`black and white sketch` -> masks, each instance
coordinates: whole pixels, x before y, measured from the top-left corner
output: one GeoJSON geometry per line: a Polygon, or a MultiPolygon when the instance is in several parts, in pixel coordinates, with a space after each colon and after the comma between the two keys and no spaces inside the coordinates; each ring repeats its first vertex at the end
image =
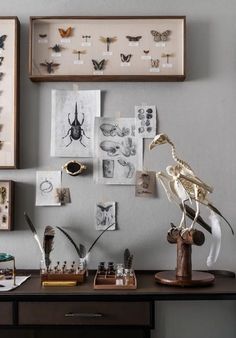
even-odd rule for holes
{"type": "Polygon", "coordinates": [[[135,136],[135,118],[96,118],[95,121],[95,140],[96,158],[94,172],[94,178],[97,183],[108,184],[124,184],[131,185],[135,184],[135,171],[142,169],[142,152],[143,147],[142,140],[135,136]]]}
{"type": "Polygon", "coordinates": [[[135,195],[138,197],[155,197],[156,193],[156,173],[153,171],[136,171],[136,180],[135,195]]]}
{"type": "Polygon", "coordinates": [[[86,91],[52,90],[52,116],[51,139],[51,156],[66,157],[93,157],[94,135],[94,120],[95,116],[100,116],[100,90],[90,91],[86,91]]]}
{"type": "Polygon", "coordinates": [[[116,202],[99,202],[96,204],[95,217],[95,226],[96,230],[104,230],[109,226],[113,224],[108,230],[116,230],[116,202]]]}
{"type": "Polygon", "coordinates": [[[61,202],[58,201],[57,196],[57,189],[61,189],[61,171],[38,171],[36,174],[36,206],[60,206],[61,202]]]}
{"type": "Polygon", "coordinates": [[[156,127],[157,122],[156,115],[156,107],[154,106],[149,106],[143,105],[141,106],[135,106],[135,123],[137,134],[138,137],[145,138],[151,138],[155,136],[156,135],[156,131],[157,125],[156,127]]]}

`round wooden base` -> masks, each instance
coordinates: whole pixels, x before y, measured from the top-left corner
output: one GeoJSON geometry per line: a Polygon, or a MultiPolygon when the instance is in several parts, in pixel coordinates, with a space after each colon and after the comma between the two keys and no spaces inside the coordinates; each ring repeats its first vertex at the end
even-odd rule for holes
{"type": "Polygon", "coordinates": [[[158,283],[172,286],[191,287],[198,287],[210,285],[214,283],[215,277],[215,276],[209,273],[205,272],[192,271],[192,277],[190,278],[177,277],[176,275],[176,271],[163,271],[155,274],[155,279],[158,283]]]}

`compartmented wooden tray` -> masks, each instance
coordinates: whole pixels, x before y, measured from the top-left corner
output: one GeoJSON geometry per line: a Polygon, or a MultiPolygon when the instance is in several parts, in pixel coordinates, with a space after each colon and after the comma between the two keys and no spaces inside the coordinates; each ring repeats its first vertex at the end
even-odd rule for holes
{"type": "Polygon", "coordinates": [[[83,270],[77,273],[42,273],[41,276],[41,284],[43,284],[43,282],[76,282],[76,285],[84,283],[86,278],[86,270],[83,270]]]}
{"type": "Polygon", "coordinates": [[[103,275],[99,275],[96,273],[94,280],[94,289],[107,290],[122,290],[133,289],[137,289],[137,281],[135,273],[134,272],[132,277],[130,277],[130,281],[128,285],[116,285],[116,280],[115,276],[103,275]]]}

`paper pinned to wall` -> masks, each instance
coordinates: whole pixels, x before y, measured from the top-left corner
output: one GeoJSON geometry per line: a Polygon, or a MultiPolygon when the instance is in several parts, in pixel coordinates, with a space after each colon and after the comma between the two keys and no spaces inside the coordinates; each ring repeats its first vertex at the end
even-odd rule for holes
{"type": "Polygon", "coordinates": [[[136,171],[136,180],[135,195],[138,197],[155,197],[156,193],[156,172],[152,171],[136,171]]]}
{"type": "Polygon", "coordinates": [[[142,170],[143,150],[143,143],[142,139],[136,137],[135,130],[135,118],[95,118],[95,147],[96,159],[94,162],[94,178],[97,183],[106,184],[114,184],[135,185],[135,174],[136,170],[142,170]]]}
{"type": "Polygon", "coordinates": [[[36,174],[36,206],[59,206],[62,204],[57,201],[56,197],[57,193],[56,192],[58,188],[61,188],[61,171],[37,171],[36,174]]]}
{"type": "Polygon", "coordinates": [[[135,124],[137,135],[137,137],[144,138],[153,138],[156,134],[157,125],[157,121],[156,114],[157,116],[156,110],[156,106],[140,105],[142,106],[135,106],[135,124]]]}
{"type": "Polygon", "coordinates": [[[75,90],[52,90],[52,100],[51,133],[51,156],[64,157],[93,157],[94,141],[94,118],[101,115],[101,92],[98,90],[85,90],[81,91],[75,90]]]}
{"type": "Polygon", "coordinates": [[[112,226],[107,230],[116,230],[116,202],[99,202],[96,204],[95,217],[95,226],[96,230],[101,230],[101,231],[105,230],[108,226],[112,226]]]}

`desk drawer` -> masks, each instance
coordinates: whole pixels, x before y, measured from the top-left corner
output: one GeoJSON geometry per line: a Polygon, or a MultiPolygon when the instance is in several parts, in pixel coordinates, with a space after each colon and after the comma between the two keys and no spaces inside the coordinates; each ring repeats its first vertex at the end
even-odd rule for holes
{"type": "Polygon", "coordinates": [[[150,326],[150,302],[19,302],[19,324],[26,325],[125,325],[150,326]]]}
{"type": "Polygon", "coordinates": [[[11,302],[0,302],[0,325],[12,325],[13,323],[13,303],[11,302]]]}

